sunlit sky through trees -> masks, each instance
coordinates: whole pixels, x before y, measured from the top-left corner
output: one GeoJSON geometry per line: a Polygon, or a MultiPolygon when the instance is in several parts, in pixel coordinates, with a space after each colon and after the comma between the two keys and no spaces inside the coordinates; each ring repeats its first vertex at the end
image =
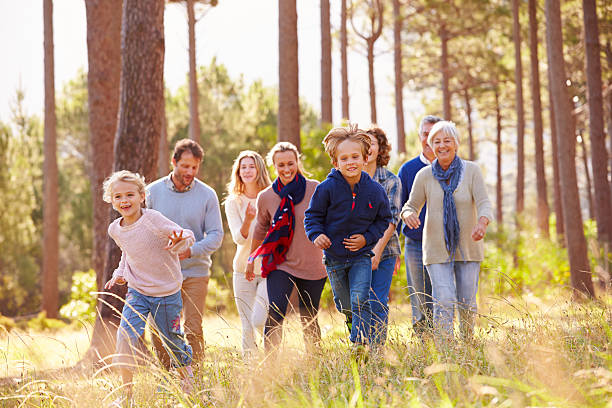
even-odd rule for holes
{"type": "MultiPolygon", "coordinates": [[[[278,85],[278,2],[273,0],[220,0],[218,6],[207,13],[196,25],[197,65],[207,65],[213,57],[226,66],[234,78],[242,74],[248,83],[259,78],[268,86],[278,85]]],[[[25,92],[25,103],[29,113],[43,114],[43,19],[42,2],[31,0],[22,1],[0,0],[0,55],[4,56],[0,69],[0,120],[8,122],[17,87],[21,87],[25,92]]],[[[86,21],[84,0],[54,0],[54,28],[56,92],[60,93],[64,83],[76,76],[79,69],[87,70],[86,21]]],[[[298,5],[299,65],[300,95],[319,112],[320,108],[320,21],[319,1],[299,0],[298,5]]],[[[166,5],[165,22],[166,50],[164,80],[172,92],[186,82],[188,67],[186,10],[182,4],[166,5]]],[[[385,129],[393,143],[396,137],[393,86],[393,56],[389,38],[382,38],[376,45],[377,53],[375,68],[379,125],[385,129]]],[[[353,48],[349,53],[349,83],[351,120],[363,126],[369,125],[369,102],[366,57],[353,48]]],[[[341,112],[340,85],[340,56],[337,36],[333,36],[333,119],[338,124],[341,112]]],[[[411,97],[410,91],[404,90],[405,103],[406,133],[410,132],[423,112],[419,97],[411,97]]],[[[332,33],[339,30],[339,4],[332,2],[332,33]]],[[[353,35],[349,24],[349,36],[353,35]]],[[[389,29],[391,22],[385,23],[389,29]]]]}

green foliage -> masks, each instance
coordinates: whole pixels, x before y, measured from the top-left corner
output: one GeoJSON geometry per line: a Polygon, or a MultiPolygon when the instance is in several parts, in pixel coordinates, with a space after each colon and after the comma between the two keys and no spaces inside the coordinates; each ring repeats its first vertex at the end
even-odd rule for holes
{"type": "Polygon", "coordinates": [[[27,321],[26,324],[27,328],[33,331],[56,331],[64,328],[68,325],[60,320],[51,318],[47,318],[45,311],[41,312],[35,317],[27,321]]]}
{"type": "Polygon", "coordinates": [[[94,269],[90,269],[87,271],[77,271],[72,276],[72,282],[69,301],[60,308],[60,315],[68,319],[75,320],[83,320],[93,322],[96,316],[96,296],[91,293],[97,291],[96,276],[94,269]]]}
{"type": "Polygon", "coordinates": [[[16,324],[14,320],[9,317],[1,315],[0,313],[0,334],[3,334],[3,332],[9,332],[15,328],[16,324]]]}

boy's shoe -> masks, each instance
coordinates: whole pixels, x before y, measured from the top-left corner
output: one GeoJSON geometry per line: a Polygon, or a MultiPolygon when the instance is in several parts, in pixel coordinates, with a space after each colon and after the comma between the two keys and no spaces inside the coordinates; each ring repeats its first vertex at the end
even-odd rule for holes
{"type": "Polygon", "coordinates": [[[369,345],[361,343],[354,343],[351,350],[351,353],[354,358],[359,361],[367,362],[369,357],[370,352],[371,350],[369,345]]]}

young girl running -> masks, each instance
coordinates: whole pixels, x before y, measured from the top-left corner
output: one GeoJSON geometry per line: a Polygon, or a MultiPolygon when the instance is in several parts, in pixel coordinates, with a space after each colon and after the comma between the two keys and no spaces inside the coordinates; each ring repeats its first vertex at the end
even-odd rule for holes
{"type": "Polygon", "coordinates": [[[252,281],[246,280],[246,269],[256,223],[255,219],[257,214],[256,203],[258,193],[271,184],[267,169],[263,159],[257,152],[247,150],[241,152],[235,161],[232,169],[231,180],[228,186],[228,196],[224,203],[226,215],[233,240],[237,247],[233,262],[233,279],[234,295],[242,326],[242,344],[243,354],[247,356],[257,350],[254,332],[258,330],[263,336],[263,330],[268,314],[268,299],[266,281],[261,276],[261,259],[255,259],[255,267],[256,277],[252,281]]]}
{"type": "Polygon", "coordinates": [[[117,335],[116,355],[113,362],[119,365],[123,382],[126,388],[126,400],[131,402],[133,372],[136,362],[134,356],[139,338],[143,335],[148,315],[152,315],[156,328],[173,363],[177,367],[182,378],[182,387],[185,392],[191,392],[193,388],[191,364],[192,355],[191,348],[185,342],[180,323],[180,313],[182,308],[181,289],[182,275],[179,262],[178,254],[193,244],[195,235],[189,230],[184,230],[155,210],[141,208],[145,198],[145,185],[144,178],[138,174],[124,170],[111,174],[103,184],[103,199],[111,204],[122,216],[109,224],[108,233],[122,250],[121,260],[111,279],[105,284],[105,289],[110,289],[116,284],[128,284],[128,290],[117,335]]]}

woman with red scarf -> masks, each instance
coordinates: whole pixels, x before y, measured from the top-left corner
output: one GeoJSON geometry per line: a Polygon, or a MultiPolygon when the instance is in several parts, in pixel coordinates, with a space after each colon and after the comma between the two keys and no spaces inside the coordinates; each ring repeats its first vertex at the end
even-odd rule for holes
{"type": "Polygon", "coordinates": [[[262,266],[262,277],[267,278],[267,286],[269,302],[269,313],[265,328],[265,351],[271,351],[282,342],[282,325],[292,290],[296,288],[298,293],[300,316],[304,331],[305,343],[308,349],[319,342],[321,337],[317,316],[321,294],[326,280],[326,273],[322,260],[323,253],[306,236],[304,229],[304,215],[318,182],[304,177],[298,151],[294,145],[288,142],[280,142],[275,145],[267,155],[267,162],[273,165],[278,176],[271,186],[259,193],[257,201],[257,222],[254,233],[249,261],[246,272],[246,279],[251,280],[255,277],[253,260],[261,256],[262,266]]]}

